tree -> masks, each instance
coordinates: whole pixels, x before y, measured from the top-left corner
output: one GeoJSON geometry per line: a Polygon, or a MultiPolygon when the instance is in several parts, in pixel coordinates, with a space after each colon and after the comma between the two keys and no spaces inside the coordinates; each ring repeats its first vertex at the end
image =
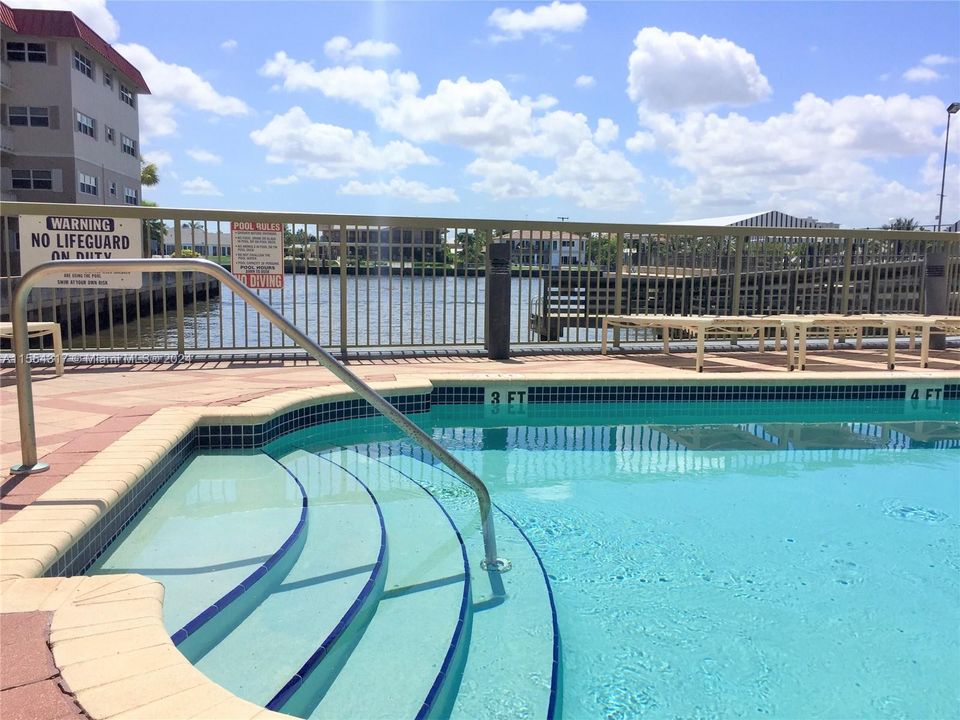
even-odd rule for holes
{"type": "MultiPolygon", "coordinates": [[[[143,221],[143,233],[150,254],[163,254],[164,245],[164,241],[167,231],[167,227],[161,219],[157,218],[143,221]]],[[[152,201],[145,200],[141,200],[141,205],[148,207],[157,207],[157,203],[152,201]]]]}
{"type": "Polygon", "coordinates": [[[882,225],[882,229],[887,230],[912,231],[921,229],[919,225],[914,218],[896,217],[887,224],[882,225]]]}
{"type": "Polygon", "coordinates": [[[158,169],[155,163],[142,161],[141,159],[141,185],[144,186],[151,187],[157,185],[159,181],[158,169]]]}
{"type": "MultiPolygon", "coordinates": [[[[881,227],[885,230],[902,231],[911,231],[920,230],[921,228],[914,218],[897,217],[881,227]]],[[[904,250],[904,245],[902,240],[898,239],[893,243],[892,247],[886,242],[886,249],[893,252],[898,257],[902,255],[904,250]]]]}
{"type": "Polygon", "coordinates": [[[586,238],[586,256],[585,261],[601,267],[615,267],[617,258],[617,241],[607,233],[594,234],[586,238]]]}
{"type": "Polygon", "coordinates": [[[485,255],[486,235],[486,231],[479,231],[475,233],[471,232],[458,232],[456,236],[456,247],[462,253],[461,258],[465,264],[479,265],[485,263],[485,255]]]}

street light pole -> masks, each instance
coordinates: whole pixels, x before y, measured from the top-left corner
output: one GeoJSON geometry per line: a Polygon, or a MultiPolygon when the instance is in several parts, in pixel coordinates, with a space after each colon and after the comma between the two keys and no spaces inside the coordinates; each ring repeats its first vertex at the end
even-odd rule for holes
{"type": "Polygon", "coordinates": [[[946,109],[948,114],[945,141],[944,159],[943,166],[941,188],[939,210],[937,228],[938,233],[941,229],[945,185],[945,176],[947,164],[947,158],[949,138],[949,134],[951,115],[956,114],[960,109],[960,102],[953,102],[946,109]]]}

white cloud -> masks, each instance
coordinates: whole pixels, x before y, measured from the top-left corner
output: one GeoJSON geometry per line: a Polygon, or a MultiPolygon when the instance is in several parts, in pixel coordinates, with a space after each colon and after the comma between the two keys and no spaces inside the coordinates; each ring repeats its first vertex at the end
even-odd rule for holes
{"type": "Polygon", "coordinates": [[[678,120],[665,113],[652,113],[641,107],[639,117],[646,130],[627,143],[629,149],[646,149],[654,143],[678,166],[689,172],[693,179],[688,184],[674,187],[678,216],[694,217],[741,211],[746,208],[780,209],[829,217],[860,218],[859,222],[876,222],[877,217],[887,218],[896,206],[921,216],[937,201],[933,193],[919,193],[881,176],[874,165],[888,158],[926,155],[942,144],[943,109],[941,101],[933,97],[912,98],[904,94],[887,98],[876,96],[848,96],[831,102],[807,93],[796,102],[790,112],[755,121],[733,112],[725,116],[693,112],[678,120]]]}
{"type": "Polygon", "coordinates": [[[431,188],[422,182],[405,180],[398,177],[394,177],[388,182],[361,183],[355,180],[350,181],[338,189],[338,193],[346,195],[377,196],[387,196],[404,199],[408,199],[422,203],[459,202],[459,198],[453,189],[446,187],[431,188]]]}
{"type": "Polygon", "coordinates": [[[588,16],[586,8],[581,3],[563,3],[556,0],[549,5],[541,5],[528,12],[503,8],[494,9],[487,22],[505,34],[493,37],[497,40],[518,40],[526,33],[535,32],[539,33],[568,32],[578,31],[586,21],[588,16]]]}
{"type": "Polygon", "coordinates": [[[410,165],[429,165],[438,162],[419,148],[404,141],[393,141],[381,146],[375,146],[366,132],[356,132],[348,128],[313,122],[302,108],[295,106],[282,115],[276,115],[264,128],[252,132],[250,136],[254,143],[267,148],[267,161],[273,163],[290,163],[301,169],[300,174],[322,179],[357,175],[360,171],[383,170],[399,171],[410,165]]]}
{"type": "Polygon", "coordinates": [[[64,10],[71,11],[108,42],[113,43],[119,36],[119,24],[106,7],[106,0],[16,0],[12,4],[18,9],[31,9],[64,10]]]}
{"type": "Polygon", "coordinates": [[[668,33],[656,27],[648,27],[641,30],[635,38],[635,48],[628,61],[628,93],[630,98],[656,111],[672,111],[684,109],[707,108],[719,105],[747,105],[767,97],[771,91],[768,80],[761,72],[754,56],[729,40],[710,37],[705,35],[698,38],[683,32],[668,33]]]}
{"type": "Polygon", "coordinates": [[[153,163],[158,168],[162,168],[172,163],[172,157],[169,152],[161,150],[156,150],[142,153],[143,160],[149,163],[153,163]]]}
{"type": "Polygon", "coordinates": [[[537,98],[532,98],[526,95],[521,97],[520,102],[523,106],[536,110],[545,110],[557,105],[559,101],[555,97],[541,93],[537,98]]]}
{"type": "Polygon", "coordinates": [[[588,88],[596,86],[596,81],[594,77],[589,75],[581,75],[576,78],[575,83],[575,87],[580,88],[588,88]]]}
{"type": "Polygon", "coordinates": [[[371,111],[390,104],[400,98],[416,94],[419,90],[419,82],[415,73],[395,71],[388,73],[382,69],[370,70],[357,66],[315,69],[310,62],[296,61],[280,50],[264,64],[259,71],[262,76],[283,78],[282,87],[288,91],[309,90],[318,90],[328,97],[354,102],[371,111]]]}
{"type": "Polygon", "coordinates": [[[461,76],[457,81],[440,80],[435,93],[426,97],[404,96],[394,106],[384,109],[378,116],[381,126],[417,142],[433,141],[462,146],[480,153],[515,153],[518,144],[529,141],[532,108],[513,98],[503,85],[494,79],[478,83],[461,76]]]}
{"type": "Polygon", "coordinates": [[[294,174],[283,177],[278,177],[268,180],[266,184],[281,186],[291,185],[299,182],[299,177],[294,174]]]}
{"type": "Polygon", "coordinates": [[[909,69],[903,73],[902,78],[909,82],[933,82],[941,79],[942,75],[936,71],[929,67],[921,66],[916,66],[909,69]]]}
{"type": "MultiPolygon", "coordinates": [[[[282,77],[286,89],[315,89],[327,96],[360,103],[370,110],[380,129],[398,134],[410,142],[395,142],[383,147],[374,147],[367,134],[311,121],[299,106],[272,120],[266,127],[251,134],[253,141],[267,147],[267,161],[292,163],[298,175],[322,178],[352,176],[368,170],[402,170],[403,166],[437,162],[413,143],[437,143],[462,148],[476,155],[469,172],[480,177],[473,189],[498,197],[557,196],[583,207],[621,207],[641,200],[639,171],[619,153],[604,149],[619,137],[619,127],[609,118],[600,118],[592,128],[587,115],[552,109],[559,103],[550,95],[513,97],[499,80],[476,82],[464,77],[440,80],[434,92],[421,96],[416,74],[365,70],[357,66],[318,69],[278,52],[260,71],[264,75],[282,77]],[[550,170],[532,170],[516,161],[526,155],[554,163],[550,170]],[[578,167],[578,163],[596,164],[600,167],[578,167]],[[364,84],[373,89],[360,91],[364,84]],[[354,73],[348,81],[345,73],[354,73]]],[[[345,193],[360,193],[375,188],[386,191],[380,184],[357,182],[344,184],[345,193]]],[[[425,198],[426,189],[405,184],[402,189],[425,198]]],[[[402,191],[395,182],[392,192],[402,191]]]]}
{"type": "Polygon", "coordinates": [[[943,55],[941,54],[932,54],[924,57],[921,62],[923,65],[934,66],[938,66],[957,62],[957,58],[943,55]]]}
{"type": "Polygon", "coordinates": [[[214,196],[222,196],[223,194],[212,182],[202,177],[198,176],[192,180],[185,181],[181,183],[181,193],[185,195],[214,196]]]}
{"type": "Polygon", "coordinates": [[[210,84],[189,67],[160,61],[147,47],[136,44],[121,44],[114,47],[141,71],[153,94],[139,97],[140,108],[141,138],[145,143],[154,137],[173,134],[177,128],[176,116],[182,108],[205,111],[217,115],[243,115],[249,113],[250,109],[245,102],[235,97],[222,95],[210,84]]]}
{"type": "Polygon", "coordinates": [[[618,209],[642,202],[643,198],[639,186],[642,181],[642,175],[618,152],[604,152],[591,143],[582,143],[573,154],[559,159],[553,173],[545,175],[513,161],[478,158],[466,167],[467,172],[482,178],[470,186],[474,191],[490,195],[496,199],[504,200],[525,197],[558,197],[585,208],[596,209],[618,209]]]}
{"type": "Polygon", "coordinates": [[[195,148],[187,151],[187,154],[197,162],[208,164],[220,164],[222,161],[222,157],[209,151],[195,148]]]}
{"type": "Polygon", "coordinates": [[[653,134],[646,132],[638,131],[630,138],[625,143],[628,150],[635,153],[639,153],[656,147],[656,139],[653,134]]]}
{"type": "Polygon", "coordinates": [[[234,39],[229,39],[220,43],[220,48],[226,52],[230,52],[234,50],[238,47],[238,41],[234,39]]]}
{"type": "Polygon", "coordinates": [[[343,36],[337,36],[327,41],[324,46],[324,51],[327,56],[336,61],[348,61],[361,60],[367,58],[380,59],[399,54],[399,47],[393,43],[375,40],[364,40],[354,46],[349,39],[343,36]]]}
{"type": "Polygon", "coordinates": [[[522,197],[542,196],[543,192],[542,178],[539,173],[513,161],[478,158],[465,167],[467,172],[483,178],[470,186],[474,191],[489,195],[495,199],[501,200],[522,197]]]}
{"type": "Polygon", "coordinates": [[[616,140],[619,135],[619,127],[611,118],[600,118],[597,123],[597,127],[594,136],[595,142],[600,145],[606,145],[616,140]]]}

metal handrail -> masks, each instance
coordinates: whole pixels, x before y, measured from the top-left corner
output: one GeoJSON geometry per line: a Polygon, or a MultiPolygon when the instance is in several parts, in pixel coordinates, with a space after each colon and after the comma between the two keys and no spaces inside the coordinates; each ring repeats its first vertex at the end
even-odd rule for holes
{"type": "Polygon", "coordinates": [[[60,260],[38,264],[22,276],[14,295],[11,311],[13,326],[22,464],[11,469],[14,473],[23,474],[45,471],[49,466],[38,462],[30,367],[27,361],[28,345],[26,308],[29,292],[42,277],[73,271],[97,272],[197,272],[212,276],[228,287],[301,347],[324,367],[352,389],[418,444],[433,454],[459,477],[476,493],[479,505],[485,555],[482,566],[486,570],[503,571],[509,568],[510,562],[498,557],[489,492],[482,480],[379,394],[237,279],[233,274],[214,262],[202,259],[170,258],[150,259],[60,260]]]}

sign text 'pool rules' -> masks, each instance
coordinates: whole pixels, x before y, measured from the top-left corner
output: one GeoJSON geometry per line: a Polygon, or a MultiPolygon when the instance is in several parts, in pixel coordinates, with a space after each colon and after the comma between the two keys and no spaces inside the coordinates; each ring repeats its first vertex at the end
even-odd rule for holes
{"type": "Polygon", "coordinates": [[[283,287],[284,281],[283,252],[283,223],[247,222],[231,222],[232,246],[232,272],[247,287],[253,289],[279,289],[283,287]]]}
{"type": "MultiPolygon", "coordinates": [[[[59,260],[122,259],[142,258],[142,226],[139,218],[83,217],[56,215],[20,215],[19,222],[21,274],[42,263],[59,260]]],[[[37,283],[38,287],[105,289],[137,289],[142,287],[142,272],[87,272],[71,271],[43,279],[37,283]]]]}

